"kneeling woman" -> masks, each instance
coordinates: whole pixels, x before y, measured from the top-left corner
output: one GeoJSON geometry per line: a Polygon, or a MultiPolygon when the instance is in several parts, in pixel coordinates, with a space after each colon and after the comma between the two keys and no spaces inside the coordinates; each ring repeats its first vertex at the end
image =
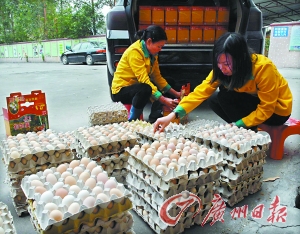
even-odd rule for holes
{"type": "MultiPolygon", "coordinates": [[[[160,74],[157,54],[165,44],[167,40],[166,32],[160,27],[155,25],[151,25],[147,29],[138,31],[137,35],[140,39],[135,42],[124,52],[115,72],[111,87],[113,100],[116,102],[120,101],[124,104],[132,104],[129,121],[138,119],[150,98],[154,103],[158,101],[160,103],[167,106],[172,109],[173,109],[178,105],[178,100],[165,97],[161,94],[167,92],[176,98],[180,98],[180,92],[175,91],[160,74]]],[[[154,108],[151,108],[151,112],[148,121],[153,122],[156,120],[154,112],[154,108]]],[[[151,105],[154,107],[159,105],[151,105]]]]}

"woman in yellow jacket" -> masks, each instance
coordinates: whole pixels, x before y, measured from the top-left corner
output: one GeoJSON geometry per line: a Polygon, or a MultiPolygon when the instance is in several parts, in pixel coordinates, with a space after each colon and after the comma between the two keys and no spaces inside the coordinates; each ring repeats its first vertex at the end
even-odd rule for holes
{"type": "Polygon", "coordinates": [[[255,54],[247,45],[245,38],[241,35],[237,33],[224,33],[215,43],[213,51],[213,69],[204,81],[193,90],[188,96],[184,97],[177,107],[168,116],[157,119],[154,125],[155,130],[162,131],[173,119],[184,116],[195,108],[207,99],[212,110],[219,116],[228,123],[232,123],[240,127],[249,128],[255,130],[259,124],[276,125],[281,125],[285,123],[290,116],[292,111],[292,94],[285,78],[279,72],[271,60],[264,56],[259,54],[255,54]],[[218,92],[215,91],[219,88],[218,92]]]}
{"type": "MultiPolygon", "coordinates": [[[[157,54],[163,47],[167,40],[167,36],[164,30],[160,27],[156,25],[150,25],[147,29],[138,31],[137,35],[140,39],[135,42],[124,52],[115,72],[111,87],[113,100],[116,102],[120,101],[124,104],[132,104],[129,121],[138,119],[150,98],[155,101],[167,106],[173,110],[179,102],[175,99],[167,98],[162,95],[162,93],[169,93],[176,98],[180,98],[180,92],[175,91],[160,74],[157,54]]],[[[150,119],[153,114],[154,108],[151,108],[150,119]]],[[[157,119],[153,115],[154,121],[157,119]]]]}

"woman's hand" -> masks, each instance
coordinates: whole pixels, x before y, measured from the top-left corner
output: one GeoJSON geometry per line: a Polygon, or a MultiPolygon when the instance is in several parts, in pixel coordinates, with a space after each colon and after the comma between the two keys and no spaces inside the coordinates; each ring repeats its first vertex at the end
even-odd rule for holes
{"type": "Polygon", "coordinates": [[[177,99],[173,99],[162,96],[158,99],[163,105],[164,105],[168,107],[172,110],[178,105],[178,101],[177,99]]]}
{"type": "Polygon", "coordinates": [[[170,114],[164,117],[158,118],[154,124],[154,132],[159,131],[159,132],[163,132],[166,126],[168,126],[172,120],[176,117],[174,112],[171,112],[170,114]]]}

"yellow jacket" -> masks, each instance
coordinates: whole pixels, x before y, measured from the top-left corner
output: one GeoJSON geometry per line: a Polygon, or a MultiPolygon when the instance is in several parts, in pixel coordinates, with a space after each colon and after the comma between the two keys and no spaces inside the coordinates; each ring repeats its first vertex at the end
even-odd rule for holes
{"type": "MultiPolygon", "coordinates": [[[[292,110],[292,94],[286,80],[278,71],[276,67],[271,60],[264,56],[259,54],[255,54],[252,59],[253,63],[252,72],[253,77],[240,89],[235,89],[236,92],[243,92],[258,96],[260,102],[256,109],[247,116],[244,117],[236,122],[237,126],[242,127],[249,127],[256,126],[262,123],[272,116],[273,113],[282,116],[287,116],[291,114],[292,110]]],[[[212,78],[213,72],[212,70],[205,80],[201,84],[196,87],[192,93],[182,99],[178,106],[174,110],[182,117],[190,112],[213,94],[220,85],[221,84],[217,81],[210,85],[210,81],[212,78]]]]}
{"type": "Polygon", "coordinates": [[[129,86],[138,83],[145,83],[150,85],[152,89],[152,97],[156,100],[160,98],[163,94],[158,90],[160,90],[164,93],[169,91],[171,87],[164,78],[160,75],[159,65],[157,60],[158,56],[151,56],[149,53],[143,40],[141,41],[139,40],[135,42],[124,52],[115,72],[111,88],[113,94],[117,94],[123,86],[124,87],[129,86]]]}

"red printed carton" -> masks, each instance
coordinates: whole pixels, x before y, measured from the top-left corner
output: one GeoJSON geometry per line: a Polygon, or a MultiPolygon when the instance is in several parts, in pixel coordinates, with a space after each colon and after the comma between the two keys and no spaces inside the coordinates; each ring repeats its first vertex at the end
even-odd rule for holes
{"type": "Polygon", "coordinates": [[[9,97],[6,97],[7,109],[2,107],[6,132],[7,135],[16,135],[20,133],[25,133],[35,131],[35,132],[48,129],[49,128],[48,115],[45,93],[40,90],[36,90],[28,94],[24,95],[19,92],[17,93],[11,93],[9,97]]]}

